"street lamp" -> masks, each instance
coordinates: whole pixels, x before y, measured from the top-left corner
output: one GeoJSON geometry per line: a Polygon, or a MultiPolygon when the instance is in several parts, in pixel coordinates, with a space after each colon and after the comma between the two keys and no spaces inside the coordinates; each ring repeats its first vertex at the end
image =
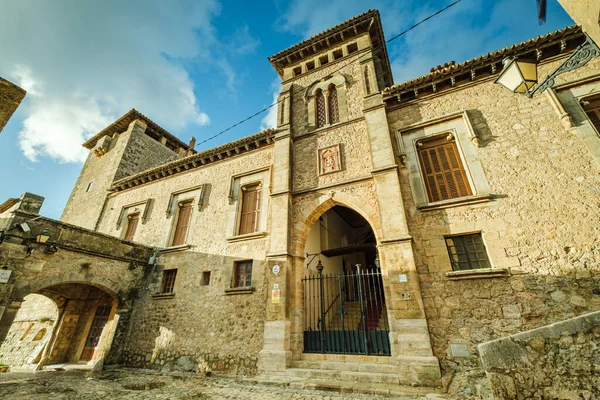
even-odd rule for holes
{"type": "Polygon", "coordinates": [[[537,82],[537,67],[536,63],[515,59],[505,58],[503,62],[504,67],[495,82],[503,86],[514,93],[527,94],[530,98],[532,94],[530,91],[537,82]]]}
{"type": "Polygon", "coordinates": [[[46,242],[49,238],[49,233],[47,229],[45,228],[43,228],[41,232],[36,236],[36,241],[39,243],[46,243],[46,242]]]}

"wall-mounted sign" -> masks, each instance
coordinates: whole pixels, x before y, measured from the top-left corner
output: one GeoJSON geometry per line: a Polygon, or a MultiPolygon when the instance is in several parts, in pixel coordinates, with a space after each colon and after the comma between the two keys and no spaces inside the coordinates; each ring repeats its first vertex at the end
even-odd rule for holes
{"type": "Polygon", "coordinates": [[[277,304],[280,302],[280,290],[278,289],[273,289],[272,292],[272,303],[277,304]]]}
{"type": "Polygon", "coordinates": [[[272,269],[273,272],[276,276],[280,271],[280,266],[278,265],[274,265],[272,269]]]}
{"type": "Polygon", "coordinates": [[[2,269],[0,269],[0,283],[8,283],[9,280],[12,273],[12,270],[2,269]]]}
{"type": "Polygon", "coordinates": [[[405,274],[399,274],[399,282],[407,282],[407,275],[405,274]]]}

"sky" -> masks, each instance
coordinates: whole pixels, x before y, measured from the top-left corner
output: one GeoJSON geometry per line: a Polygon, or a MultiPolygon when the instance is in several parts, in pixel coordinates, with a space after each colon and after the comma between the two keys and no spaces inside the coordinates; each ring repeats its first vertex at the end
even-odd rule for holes
{"type": "MultiPolygon", "coordinates": [[[[59,219],[87,155],[82,143],[134,107],[186,143],[192,135],[200,142],[273,103],[279,91],[279,77],[269,63],[267,57],[369,9],[379,9],[386,40],[452,2],[448,0],[304,0],[298,1],[268,0],[257,2],[205,0],[200,1],[120,0],[87,1],[73,0],[3,0],[0,9],[0,76],[26,89],[28,94],[0,135],[0,157],[5,167],[0,182],[0,202],[30,192],[46,197],[41,214],[59,219]]],[[[548,0],[547,23],[538,26],[536,0],[463,0],[456,5],[387,45],[395,84],[429,72],[430,68],[453,60],[458,62],[574,24],[556,0],[548,0]]],[[[267,112],[197,147],[203,150],[255,133],[274,124],[274,112],[267,112]]]]}

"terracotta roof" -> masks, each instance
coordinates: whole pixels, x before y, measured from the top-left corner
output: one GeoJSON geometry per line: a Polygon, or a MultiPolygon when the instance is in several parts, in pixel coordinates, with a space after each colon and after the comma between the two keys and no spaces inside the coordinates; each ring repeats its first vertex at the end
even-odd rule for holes
{"type": "Polygon", "coordinates": [[[268,58],[270,62],[279,74],[282,75],[282,68],[295,63],[306,57],[311,57],[315,54],[325,49],[347,40],[349,38],[368,31],[377,53],[383,62],[386,84],[391,84],[393,80],[387,52],[386,43],[384,36],[379,13],[377,10],[369,10],[292,46],[273,55],[268,58]],[[337,40],[333,39],[339,36],[337,40]]]}
{"type": "Polygon", "coordinates": [[[263,147],[272,143],[275,135],[275,130],[270,128],[250,136],[245,137],[235,141],[182,158],[139,173],[114,182],[109,190],[115,192],[123,190],[192,169],[214,162],[263,147]]]}
{"type": "Polygon", "coordinates": [[[428,85],[452,76],[457,76],[463,73],[473,71],[480,68],[491,66],[491,74],[499,73],[501,70],[501,63],[504,58],[508,57],[521,56],[525,53],[535,53],[537,49],[541,52],[535,56],[538,60],[555,54],[550,53],[544,54],[543,50],[553,45],[560,45],[560,51],[565,51],[568,44],[572,47],[576,44],[583,42],[584,36],[579,26],[573,25],[555,31],[526,41],[503,48],[457,64],[453,61],[436,67],[431,69],[429,73],[407,81],[385,88],[383,92],[384,96],[415,89],[421,86],[428,85]]]}
{"type": "Polygon", "coordinates": [[[3,213],[19,202],[19,198],[9,198],[9,199],[4,202],[5,203],[0,204],[0,213],[3,213]]]}
{"type": "Polygon", "coordinates": [[[137,119],[144,121],[147,125],[146,134],[159,141],[161,137],[165,137],[167,140],[167,146],[174,150],[180,147],[188,150],[189,146],[141,113],[135,109],[131,109],[131,110],[118,119],[110,125],[86,141],[83,146],[89,149],[94,148],[97,142],[103,137],[108,135],[111,136],[115,133],[121,133],[127,130],[130,123],[137,119]]]}

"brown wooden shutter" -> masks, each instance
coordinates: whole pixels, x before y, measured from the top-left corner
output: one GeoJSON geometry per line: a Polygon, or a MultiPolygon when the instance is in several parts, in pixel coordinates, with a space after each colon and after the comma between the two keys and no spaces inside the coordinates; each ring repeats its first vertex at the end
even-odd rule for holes
{"type": "Polygon", "coordinates": [[[433,202],[454,198],[473,195],[467,179],[466,174],[459,155],[458,150],[454,141],[448,141],[445,137],[432,140],[420,142],[418,152],[429,200],[433,202]]]}
{"type": "Polygon", "coordinates": [[[175,246],[185,244],[191,218],[193,200],[191,200],[180,203],[178,217],[174,235],[173,239],[172,246],[175,246]]]}
{"type": "Polygon", "coordinates": [[[239,234],[246,234],[256,232],[258,229],[258,225],[260,214],[260,194],[259,185],[255,185],[243,188],[241,212],[239,234]]]}
{"type": "Polygon", "coordinates": [[[339,122],[339,111],[337,93],[336,87],[333,85],[329,85],[329,114],[330,124],[339,122]]]}
{"type": "Polygon", "coordinates": [[[322,127],[326,125],[326,109],[325,100],[323,92],[319,88],[316,92],[315,96],[316,120],[316,124],[317,128],[322,127]]]}
{"type": "Polygon", "coordinates": [[[243,261],[235,263],[236,269],[235,274],[234,287],[251,287],[252,267],[252,261],[243,261]]]}
{"type": "Polygon", "coordinates": [[[132,241],[138,224],[139,218],[139,213],[129,214],[128,219],[126,232],[123,240],[132,241]]]}
{"type": "Polygon", "coordinates": [[[174,289],[174,286],[177,273],[177,269],[170,269],[168,270],[164,270],[163,273],[163,278],[161,292],[164,293],[173,293],[174,289]]]}

